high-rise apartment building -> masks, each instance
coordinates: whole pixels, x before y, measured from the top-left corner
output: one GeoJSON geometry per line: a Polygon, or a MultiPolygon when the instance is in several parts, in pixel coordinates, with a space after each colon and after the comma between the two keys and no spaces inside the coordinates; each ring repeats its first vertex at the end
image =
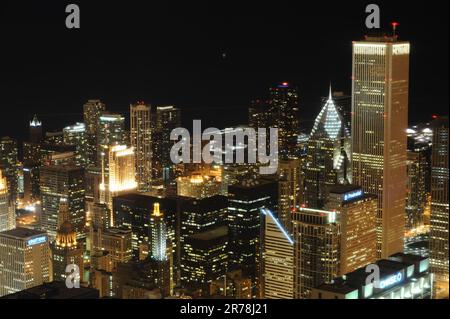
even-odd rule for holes
{"type": "Polygon", "coordinates": [[[83,107],[83,116],[84,122],[86,129],[86,134],[88,146],[88,151],[87,149],[88,157],[88,165],[95,164],[100,164],[97,161],[98,154],[97,147],[97,136],[99,124],[99,119],[102,113],[106,111],[106,105],[99,100],[89,100],[83,107]]]}
{"type": "Polygon", "coordinates": [[[291,214],[302,202],[301,198],[303,187],[303,178],[301,170],[301,159],[288,159],[286,160],[280,160],[278,166],[279,187],[278,188],[279,193],[278,198],[278,217],[286,229],[292,234],[292,221],[291,214]]]}
{"type": "Polygon", "coordinates": [[[131,131],[130,130],[131,145],[135,150],[135,161],[136,179],[138,186],[138,191],[146,192],[150,190],[151,184],[151,175],[152,171],[151,167],[152,159],[152,149],[151,144],[152,140],[151,133],[151,111],[150,106],[142,103],[130,105],[130,109],[131,131]]]}
{"type": "Polygon", "coordinates": [[[118,114],[112,114],[104,112],[100,115],[97,128],[96,135],[97,143],[96,141],[97,161],[99,167],[104,163],[106,169],[109,169],[108,153],[110,146],[120,145],[127,144],[125,138],[125,119],[122,115],[118,114]]]}
{"type": "Polygon", "coordinates": [[[15,223],[16,223],[14,210],[11,206],[8,189],[7,180],[3,175],[1,168],[0,170],[0,232],[10,230],[15,228],[15,223]]]}
{"type": "Polygon", "coordinates": [[[362,186],[365,192],[376,195],[378,199],[378,244],[379,258],[386,258],[391,255],[403,251],[403,242],[405,226],[405,210],[407,137],[409,70],[409,58],[410,46],[409,42],[398,41],[397,36],[391,37],[368,37],[364,40],[353,42],[352,103],[352,154],[353,184],[362,186]]]}
{"type": "Polygon", "coordinates": [[[63,128],[63,132],[64,144],[71,145],[75,146],[75,165],[85,167],[90,164],[89,160],[88,151],[89,151],[88,136],[86,129],[85,123],[77,123],[74,125],[63,128]]]}

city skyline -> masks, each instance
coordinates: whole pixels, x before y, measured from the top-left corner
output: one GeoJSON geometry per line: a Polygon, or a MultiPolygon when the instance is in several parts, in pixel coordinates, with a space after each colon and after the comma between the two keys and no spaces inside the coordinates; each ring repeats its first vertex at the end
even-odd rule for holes
{"type": "MultiPolygon", "coordinates": [[[[0,10],[0,39],[4,26],[19,26],[4,39],[9,50],[2,50],[0,80],[5,107],[0,118],[0,299],[46,298],[117,299],[361,299],[449,299],[448,98],[448,40],[436,46],[421,27],[431,19],[414,20],[426,13],[403,2],[367,4],[357,1],[341,4],[243,6],[232,16],[234,6],[206,7],[195,15],[179,6],[130,4],[124,7],[101,1],[88,5],[81,0],[76,4],[29,6],[23,14],[24,23],[20,27],[9,13],[17,7],[9,1],[0,10]],[[36,49],[23,61],[23,50],[27,45],[36,49]],[[57,25],[60,18],[67,16],[65,27],[57,25]],[[35,24],[33,31],[23,28],[35,24]]],[[[436,36],[447,34],[448,20],[436,22],[436,36]]],[[[249,310],[260,303],[242,303],[249,310]]]]}

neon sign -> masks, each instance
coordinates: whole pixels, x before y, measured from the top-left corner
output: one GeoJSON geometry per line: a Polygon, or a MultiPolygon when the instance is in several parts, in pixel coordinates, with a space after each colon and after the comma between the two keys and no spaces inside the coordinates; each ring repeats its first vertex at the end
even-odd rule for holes
{"type": "Polygon", "coordinates": [[[47,241],[47,237],[45,236],[42,236],[38,237],[28,240],[28,246],[31,246],[39,244],[44,243],[47,241]]]}
{"type": "Polygon", "coordinates": [[[394,285],[402,281],[403,279],[403,274],[400,272],[397,273],[385,279],[380,281],[379,286],[382,289],[384,289],[394,285]]]}
{"type": "Polygon", "coordinates": [[[363,191],[362,189],[358,189],[358,190],[347,193],[343,196],[344,201],[348,201],[353,199],[358,198],[363,196],[363,191]]]}

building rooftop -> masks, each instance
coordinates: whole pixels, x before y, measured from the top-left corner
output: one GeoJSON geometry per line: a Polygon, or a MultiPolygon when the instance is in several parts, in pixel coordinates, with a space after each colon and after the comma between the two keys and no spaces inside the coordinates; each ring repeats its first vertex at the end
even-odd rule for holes
{"type": "Polygon", "coordinates": [[[42,235],[46,235],[46,231],[40,231],[32,229],[24,228],[20,228],[20,227],[15,229],[3,232],[0,233],[0,237],[6,237],[24,239],[36,236],[42,235]]]}
{"type": "Polygon", "coordinates": [[[31,288],[12,294],[1,297],[0,299],[99,299],[99,291],[95,289],[82,287],[74,289],[67,288],[64,282],[52,282],[50,283],[45,283],[41,285],[31,288]]]}

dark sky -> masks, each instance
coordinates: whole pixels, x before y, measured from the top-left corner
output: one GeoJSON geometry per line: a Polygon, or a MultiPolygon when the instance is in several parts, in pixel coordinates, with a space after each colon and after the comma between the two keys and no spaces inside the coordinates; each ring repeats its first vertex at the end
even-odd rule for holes
{"type": "Polygon", "coordinates": [[[370,3],[377,3],[381,9],[382,26],[389,30],[389,23],[394,20],[400,23],[398,31],[400,38],[411,41],[410,122],[427,121],[433,113],[448,113],[449,0],[432,0],[418,3],[411,1],[275,1],[265,4],[261,1],[241,1],[236,3],[228,1],[179,1],[156,5],[148,5],[157,1],[62,1],[0,1],[0,134],[23,138],[26,134],[27,122],[34,112],[40,115],[47,130],[59,128],[81,119],[82,104],[89,98],[100,98],[107,103],[108,109],[126,112],[130,103],[141,99],[154,105],[175,104],[182,108],[185,125],[189,124],[193,117],[202,119],[206,125],[222,126],[245,122],[247,118],[247,106],[251,99],[264,95],[271,84],[287,80],[300,88],[302,121],[313,119],[319,111],[321,96],[326,95],[330,80],[336,89],[350,93],[351,59],[351,41],[361,39],[368,31],[365,27],[365,6],[370,3]],[[65,29],[65,6],[69,3],[79,4],[81,9],[81,30],[65,29]]]}

